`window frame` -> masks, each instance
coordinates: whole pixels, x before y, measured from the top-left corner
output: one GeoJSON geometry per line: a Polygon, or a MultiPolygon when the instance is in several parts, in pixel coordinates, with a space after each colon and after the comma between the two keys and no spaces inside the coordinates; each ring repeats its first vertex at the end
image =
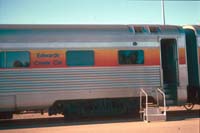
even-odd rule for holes
{"type": "MultiPolygon", "coordinates": [[[[71,67],[91,67],[95,66],[95,51],[93,50],[67,50],[65,56],[66,54],[66,66],[71,67]],[[68,54],[71,52],[74,54],[76,52],[88,52],[92,53],[91,60],[92,61],[86,64],[76,64],[76,62],[70,63],[69,62],[69,57],[68,59],[69,55],[68,54]]],[[[80,62],[78,63],[82,63],[84,62],[80,62]]],[[[80,60],[80,57],[79,58],[80,60]]]]}
{"type": "MultiPolygon", "coordinates": [[[[118,64],[123,66],[126,65],[144,65],[145,63],[145,53],[143,49],[121,49],[123,50],[118,50],[118,64]],[[125,52],[125,51],[129,52],[127,51],[131,52],[142,51],[143,55],[142,53],[143,56],[142,59],[142,63],[122,63],[120,61],[120,52],[125,52]]],[[[137,62],[138,58],[137,56],[136,61],[137,62]]]]}
{"type": "Polygon", "coordinates": [[[4,62],[2,66],[4,67],[0,67],[2,69],[21,69],[30,68],[31,60],[31,56],[29,51],[17,50],[14,50],[10,51],[1,51],[4,55],[3,54],[4,62]],[[8,67],[8,59],[7,54],[10,52],[23,52],[28,53],[28,64],[29,62],[28,66],[18,67],[8,67]]]}

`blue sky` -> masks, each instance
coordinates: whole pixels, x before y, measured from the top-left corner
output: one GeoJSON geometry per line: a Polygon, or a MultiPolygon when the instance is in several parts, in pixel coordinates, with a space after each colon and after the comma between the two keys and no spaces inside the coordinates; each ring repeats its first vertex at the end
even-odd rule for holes
{"type": "MultiPolygon", "coordinates": [[[[161,5],[161,1],[157,0],[95,0],[0,0],[0,24],[162,24],[161,5]]],[[[180,1],[166,0],[165,3],[166,20],[166,24],[176,24],[180,25],[191,24],[200,24],[200,1],[188,1],[184,0],[180,1]]]]}

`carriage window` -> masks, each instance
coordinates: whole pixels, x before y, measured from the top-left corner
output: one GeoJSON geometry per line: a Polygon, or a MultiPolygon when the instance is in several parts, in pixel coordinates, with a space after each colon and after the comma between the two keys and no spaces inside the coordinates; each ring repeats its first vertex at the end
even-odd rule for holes
{"type": "Polygon", "coordinates": [[[151,26],[153,27],[149,27],[151,33],[156,33],[160,32],[160,28],[159,27],[151,26]]]}
{"type": "Polygon", "coordinates": [[[68,66],[93,66],[94,64],[94,52],[92,51],[67,51],[66,55],[67,61],[66,61],[68,66]]]}
{"type": "Polygon", "coordinates": [[[119,64],[123,65],[128,64],[144,64],[144,51],[142,50],[121,50],[118,52],[118,56],[119,64]]]}
{"type": "Polygon", "coordinates": [[[4,52],[0,52],[0,68],[4,68],[4,63],[5,57],[4,56],[4,52]]]}
{"type": "Polygon", "coordinates": [[[144,27],[136,26],[135,28],[134,26],[135,33],[148,33],[149,31],[144,27]]]}
{"type": "Polygon", "coordinates": [[[23,51],[8,51],[10,52],[6,52],[6,68],[16,68],[25,67],[29,67],[30,63],[30,57],[29,52],[23,51]]]}

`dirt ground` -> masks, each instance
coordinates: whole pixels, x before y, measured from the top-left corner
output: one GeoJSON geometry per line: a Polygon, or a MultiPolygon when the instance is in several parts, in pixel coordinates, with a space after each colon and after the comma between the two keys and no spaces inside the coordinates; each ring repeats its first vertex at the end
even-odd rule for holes
{"type": "Polygon", "coordinates": [[[0,129],[0,133],[40,133],[53,132],[58,133],[62,132],[73,133],[134,133],[132,132],[139,133],[195,133],[200,133],[200,120],[199,113],[200,107],[199,105],[194,108],[193,112],[198,112],[196,113],[187,113],[183,107],[172,107],[168,108],[169,114],[169,120],[162,122],[154,122],[146,123],[136,118],[105,119],[97,119],[90,121],[86,120],[78,121],[66,121],[68,122],[63,121],[63,117],[61,115],[53,118],[49,118],[46,113],[42,116],[38,114],[31,114],[15,115],[13,120],[0,122],[0,129]],[[1,127],[4,123],[7,127],[3,129],[1,127]],[[16,126],[13,124],[18,124],[21,126],[16,126]],[[178,113],[173,113],[173,111],[176,112],[178,113]]]}

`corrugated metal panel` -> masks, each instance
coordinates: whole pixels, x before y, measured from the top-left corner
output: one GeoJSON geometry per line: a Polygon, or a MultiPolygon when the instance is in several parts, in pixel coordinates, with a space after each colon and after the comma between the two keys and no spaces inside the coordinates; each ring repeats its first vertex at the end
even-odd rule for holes
{"type": "Polygon", "coordinates": [[[64,90],[83,89],[89,89],[122,88],[130,88],[151,87],[155,87],[160,86],[160,67],[148,67],[140,66],[132,67],[125,66],[121,67],[87,67],[77,68],[45,69],[18,69],[0,70],[0,95],[9,93],[32,92],[58,91],[64,90]]]}

